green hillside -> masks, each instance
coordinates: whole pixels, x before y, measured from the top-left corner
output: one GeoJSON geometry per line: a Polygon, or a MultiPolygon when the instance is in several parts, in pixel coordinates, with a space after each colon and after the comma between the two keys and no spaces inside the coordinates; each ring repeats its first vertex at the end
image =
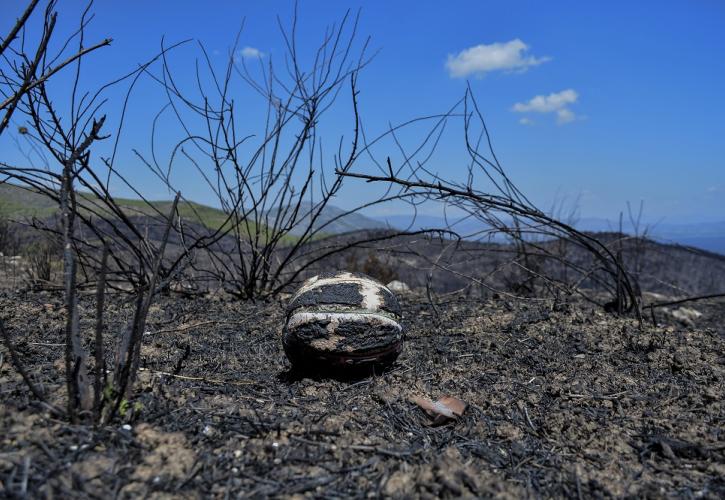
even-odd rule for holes
{"type": "MultiPolygon", "coordinates": [[[[45,196],[16,185],[5,183],[0,185],[0,217],[18,220],[33,218],[47,218],[58,212],[57,204],[45,196]]],[[[193,202],[181,202],[178,207],[179,214],[188,221],[198,222],[211,229],[219,229],[225,222],[228,216],[221,210],[193,202]]],[[[127,215],[158,215],[158,213],[167,214],[171,207],[172,201],[150,201],[151,206],[144,201],[117,197],[116,202],[122,207],[127,215]]],[[[297,240],[295,236],[288,235],[283,238],[282,243],[290,243],[297,240]]],[[[250,222],[250,229],[254,235],[255,225],[250,222]]],[[[90,200],[94,200],[89,194],[80,194],[90,200]]]]}
{"type": "Polygon", "coordinates": [[[57,204],[43,195],[27,190],[15,185],[6,183],[0,185],[0,216],[16,219],[37,217],[44,218],[51,216],[57,211],[57,204]]]}
{"type": "MultiPolygon", "coordinates": [[[[211,229],[216,229],[222,226],[227,219],[227,214],[220,210],[215,208],[193,202],[180,202],[177,209],[182,218],[198,222],[211,229]]],[[[151,206],[142,200],[138,200],[122,198],[117,198],[116,201],[124,210],[128,215],[147,215],[151,216],[160,214],[168,214],[171,208],[172,201],[150,201],[151,206]]]]}
{"type": "MultiPolygon", "coordinates": [[[[49,217],[58,211],[57,204],[45,196],[16,185],[6,183],[0,185],[0,216],[17,219],[36,217],[40,218],[49,217]]],[[[197,221],[210,228],[219,228],[226,219],[226,215],[223,211],[207,206],[191,202],[181,202],[178,208],[180,215],[185,218],[197,221]]],[[[171,207],[172,201],[150,201],[151,206],[144,201],[117,197],[116,201],[128,215],[158,215],[154,208],[163,214],[167,214],[171,207]]],[[[90,195],[81,193],[80,195],[92,203],[94,198],[90,195]]]]}

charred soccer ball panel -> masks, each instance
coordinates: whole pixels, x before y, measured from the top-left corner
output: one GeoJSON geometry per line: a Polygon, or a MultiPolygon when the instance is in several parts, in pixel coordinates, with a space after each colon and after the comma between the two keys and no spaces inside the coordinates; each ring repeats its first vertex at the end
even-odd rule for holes
{"type": "Polygon", "coordinates": [[[283,333],[283,343],[286,354],[295,367],[323,371],[329,369],[353,371],[392,364],[402,350],[403,332],[400,322],[401,310],[398,302],[393,293],[380,283],[361,273],[337,272],[321,274],[306,281],[292,297],[287,308],[287,318],[283,333]]]}
{"type": "Polygon", "coordinates": [[[342,272],[321,274],[305,281],[300,288],[293,296],[287,308],[288,315],[301,307],[320,307],[334,305],[340,305],[349,306],[353,309],[365,310],[369,312],[383,311],[399,317],[401,313],[400,306],[394,294],[386,287],[372,278],[360,273],[342,272]]]}
{"type": "Polygon", "coordinates": [[[357,307],[361,307],[363,302],[363,297],[360,291],[360,286],[356,283],[338,283],[336,284],[329,284],[316,287],[303,294],[297,294],[290,303],[288,307],[288,311],[297,309],[306,306],[315,306],[319,304],[329,304],[348,305],[357,307]]]}

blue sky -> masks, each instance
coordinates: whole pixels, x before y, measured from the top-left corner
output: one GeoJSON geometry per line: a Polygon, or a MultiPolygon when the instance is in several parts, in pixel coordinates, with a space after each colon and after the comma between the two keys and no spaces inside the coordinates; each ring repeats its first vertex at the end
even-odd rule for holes
{"type": "MultiPolygon", "coordinates": [[[[360,78],[361,108],[366,127],[376,131],[417,116],[444,111],[463,94],[468,80],[491,128],[497,155],[521,189],[544,209],[556,202],[577,203],[581,217],[614,217],[630,203],[644,200],[647,216],[675,221],[725,219],[725,3],[718,1],[587,2],[389,1],[355,2],[299,0],[299,39],[301,52],[314,50],[325,26],[341,18],[346,9],[362,9],[359,31],[379,53],[360,78]]],[[[257,49],[264,58],[280,59],[285,49],[274,17],[290,20],[293,2],[96,1],[89,41],[111,36],[113,45],[88,59],[88,88],[121,74],[153,55],[163,34],[168,42],[196,38],[221,59],[231,45],[242,18],[246,23],[239,46],[257,49]]],[[[149,81],[133,95],[120,152],[131,176],[148,180],[130,149],[148,150],[149,119],[164,102],[149,81]]],[[[441,149],[435,168],[456,178],[465,172],[459,142],[452,138],[441,149]]],[[[82,3],[68,0],[59,5],[61,27],[69,29],[82,3]]],[[[210,201],[191,176],[179,179],[181,189],[204,202],[210,201]]],[[[2,140],[3,157],[20,162],[22,157],[7,137],[2,140]]],[[[358,188],[335,204],[346,206],[372,193],[358,188]]],[[[182,84],[193,80],[193,65],[180,63],[179,78],[182,84]]],[[[16,2],[0,22],[2,30],[19,13],[23,2],[16,2]]],[[[185,53],[198,55],[188,46],[177,55],[182,62],[185,53]]],[[[149,185],[151,197],[164,196],[149,185]]],[[[112,101],[109,113],[119,108],[112,101]]]]}

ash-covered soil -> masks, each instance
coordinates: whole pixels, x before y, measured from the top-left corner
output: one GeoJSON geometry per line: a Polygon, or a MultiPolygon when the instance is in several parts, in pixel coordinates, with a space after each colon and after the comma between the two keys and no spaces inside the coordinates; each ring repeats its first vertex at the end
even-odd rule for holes
{"type": "MultiPolygon", "coordinates": [[[[301,377],[291,372],[279,339],[284,312],[282,303],[239,303],[220,297],[193,299],[161,297],[152,310],[142,353],[144,370],[124,418],[103,429],[60,422],[32,400],[2,347],[0,358],[0,496],[111,498],[270,497],[525,497],[673,496],[715,498],[725,497],[725,331],[725,302],[711,302],[697,307],[705,314],[689,324],[672,322],[660,326],[614,317],[577,303],[554,306],[549,302],[466,301],[457,299],[437,304],[438,318],[424,298],[414,294],[401,297],[407,331],[404,352],[389,372],[354,381],[301,377]],[[418,395],[434,398],[451,394],[469,404],[461,419],[437,427],[409,398],[418,395]]],[[[57,293],[0,294],[0,313],[34,379],[57,405],[63,405],[62,298],[57,293]]],[[[120,332],[131,311],[118,296],[105,310],[109,333],[120,332]]],[[[93,300],[84,297],[81,310],[85,330],[93,329],[93,300]]],[[[670,318],[659,312],[658,322],[670,318]]]]}

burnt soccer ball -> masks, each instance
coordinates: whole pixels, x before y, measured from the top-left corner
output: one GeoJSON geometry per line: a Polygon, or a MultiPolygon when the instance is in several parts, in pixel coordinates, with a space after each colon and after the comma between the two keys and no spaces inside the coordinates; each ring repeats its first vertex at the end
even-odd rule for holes
{"type": "Polygon", "coordinates": [[[393,363],[402,350],[403,330],[400,323],[401,311],[398,301],[392,292],[379,282],[363,274],[347,272],[336,272],[317,275],[305,281],[289,302],[283,336],[285,354],[296,368],[319,371],[347,371],[351,373],[385,367],[393,363]]]}

